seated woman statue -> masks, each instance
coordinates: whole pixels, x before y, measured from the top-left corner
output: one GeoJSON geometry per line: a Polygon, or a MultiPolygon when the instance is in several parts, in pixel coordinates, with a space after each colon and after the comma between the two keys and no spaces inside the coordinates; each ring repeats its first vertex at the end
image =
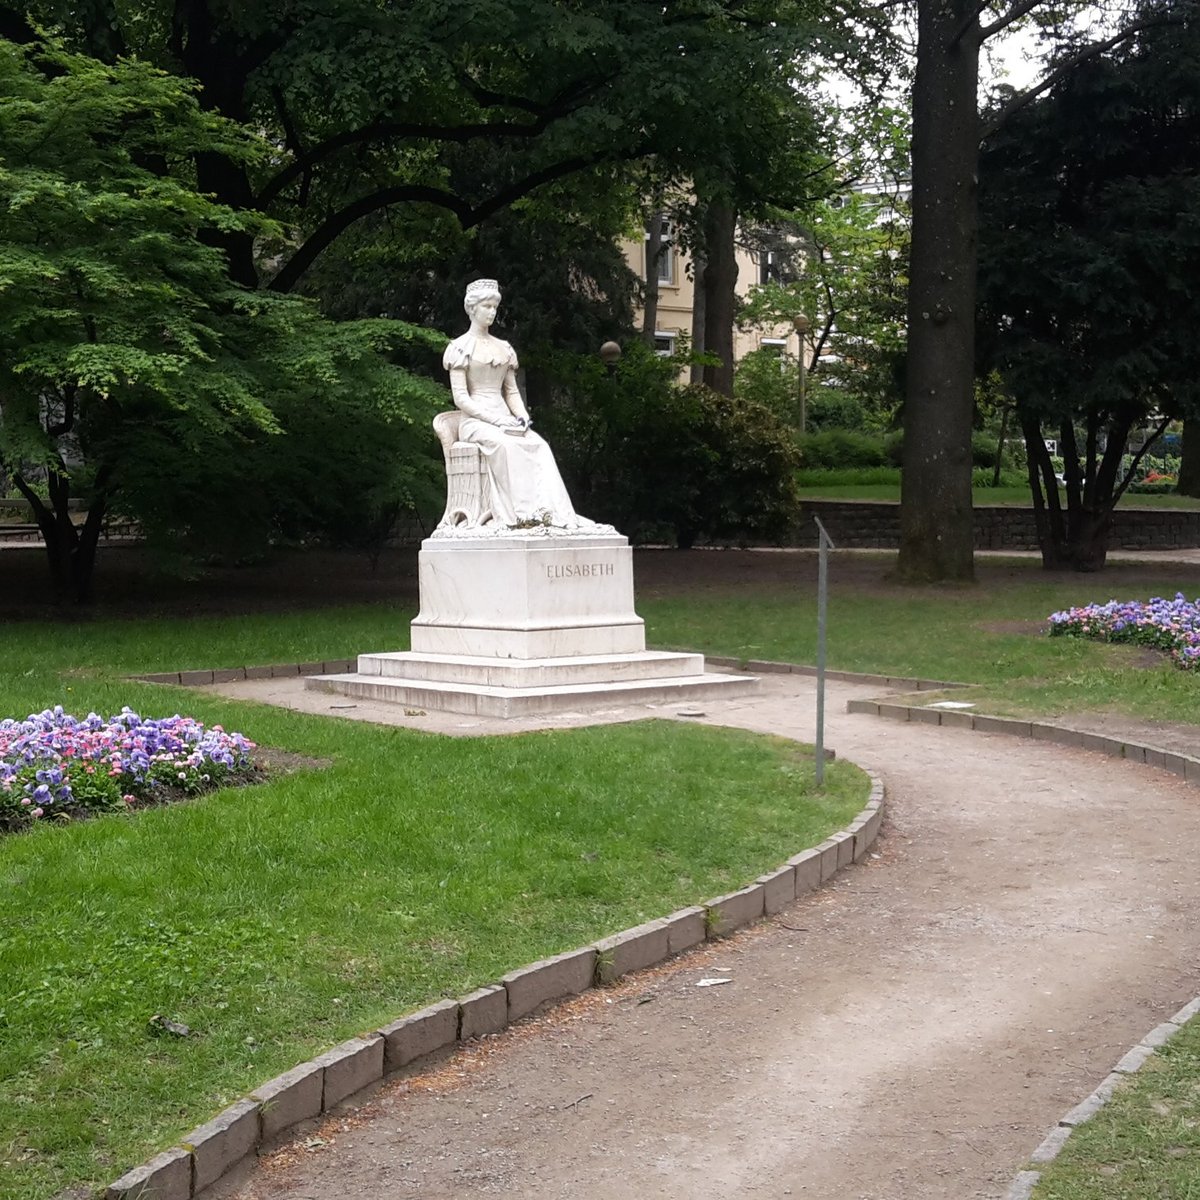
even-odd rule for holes
{"type": "Polygon", "coordinates": [[[501,298],[496,280],[480,279],[467,285],[464,307],[472,322],[469,331],[449,343],[443,358],[443,366],[449,373],[452,398],[462,414],[457,439],[477,445],[485,458],[490,478],[494,520],[509,527],[530,522],[570,529],[594,526],[575,513],[548,443],[531,430],[531,421],[516,381],[517,357],[512,345],[490,334],[501,298]]]}

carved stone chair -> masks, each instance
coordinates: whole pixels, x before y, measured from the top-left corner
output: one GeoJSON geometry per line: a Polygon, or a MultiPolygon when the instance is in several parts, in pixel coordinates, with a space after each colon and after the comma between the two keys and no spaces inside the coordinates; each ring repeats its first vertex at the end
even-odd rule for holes
{"type": "Polygon", "coordinates": [[[484,458],[475,444],[457,440],[462,413],[456,410],[439,413],[433,420],[433,428],[443,448],[447,479],[447,505],[439,526],[473,527],[486,524],[493,519],[491,504],[491,484],[484,458]]]}

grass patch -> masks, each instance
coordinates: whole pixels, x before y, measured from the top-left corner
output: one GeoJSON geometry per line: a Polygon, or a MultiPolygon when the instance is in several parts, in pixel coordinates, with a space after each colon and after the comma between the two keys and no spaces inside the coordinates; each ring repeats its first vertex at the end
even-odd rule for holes
{"type": "Polygon", "coordinates": [[[1033,1194],[1034,1200],[1189,1200],[1200,1197],[1200,1021],[1194,1019],[1119,1089],[1097,1115],[1074,1131],[1060,1155],[1045,1171],[1033,1194]]]}
{"type": "MultiPolygon", "coordinates": [[[[1029,560],[980,560],[977,586],[910,588],[887,582],[893,555],[831,556],[828,613],[828,664],[835,669],[947,680],[978,685],[972,694],[955,693],[955,698],[973,700],[988,711],[1010,714],[1039,713],[1050,716],[1083,711],[1107,711],[1200,724],[1200,682],[1151,650],[1045,635],[1051,612],[1094,601],[1200,594],[1200,577],[1192,567],[1114,568],[1100,576],[1048,573],[1029,560]]],[[[749,575],[682,596],[658,594],[638,600],[652,644],[674,648],[691,647],[738,658],[813,663],[816,655],[816,588],[811,579],[772,581],[749,575]]]]}
{"type": "MultiPolygon", "coordinates": [[[[798,473],[800,499],[855,500],[899,503],[900,494],[899,482],[855,483],[839,478],[854,473],[839,471],[828,472],[833,478],[827,481],[814,478],[824,473],[813,470],[798,473]]],[[[972,492],[973,504],[977,507],[995,506],[1032,507],[1029,487],[1015,487],[975,487],[972,492]]],[[[1140,494],[1127,492],[1121,499],[1118,506],[1124,508],[1200,509],[1200,499],[1174,494],[1140,494]]],[[[885,471],[886,467],[872,470],[885,471]]]]}
{"type": "Polygon", "coordinates": [[[866,800],[866,777],[849,763],[830,764],[823,795],[812,789],[812,752],[784,740],[663,722],[479,739],[450,739],[234,702],[213,695],[120,680],[123,671],[330,657],[396,642],[410,615],[382,606],[252,618],[12,626],[0,632],[0,712],[23,715],[61,701],[77,713],[114,711],[123,704],[156,716],[180,710],[274,748],[331,763],[248,788],[221,790],[175,806],[19,834],[0,841],[0,1171],[6,1200],[41,1200],[68,1186],[103,1184],[167,1144],[258,1083],[339,1041],[442,996],[462,994],[518,966],[736,887],[847,822],[866,800]],[[188,1025],[192,1037],[157,1036],[147,1023],[156,1015],[188,1025]]]}

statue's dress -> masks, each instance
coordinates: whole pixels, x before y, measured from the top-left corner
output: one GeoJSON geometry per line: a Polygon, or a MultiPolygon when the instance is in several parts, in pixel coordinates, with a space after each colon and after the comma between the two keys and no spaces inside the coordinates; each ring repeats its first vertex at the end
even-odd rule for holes
{"type": "Polygon", "coordinates": [[[548,443],[530,429],[521,434],[507,433],[501,422],[528,418],[516,382],[517,356],[511,345],[497,338],[480,339],[468,333],[452,341],[445,351],[443,365],[450,373],[451,390],[456,406],[462,411],[458,439],[476,444],[485,458],[491,481],[493,518],[506,526],[532,520],[571,529],[587,523],[576,515],[548,443]]]}

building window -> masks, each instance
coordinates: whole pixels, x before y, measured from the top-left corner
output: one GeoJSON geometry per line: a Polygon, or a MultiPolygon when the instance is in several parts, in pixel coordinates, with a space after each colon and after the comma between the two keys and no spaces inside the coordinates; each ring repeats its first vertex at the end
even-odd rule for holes
{"type": "Polygon", "coordinates": [[[656,330],[654,338],[654,346],[655,354],[661,357],[668,357],[675,354],[677,334],[673,332],[660,332],[656,330]]]}
{"type": "Polygon", "coordinates": [[[760,349],[781,358],[786,351],[787,343],[786,339],[764,337],[760,341],[760,349]]]}
{"type": "MultiPolygon", "coordinates": [[[[676,282],[676,261],[675,232],[673,223],[666,215],[660,214],[659,219],[661,223],[661,243],[657,263],[657,282],[661,285],[673,286],[676,282]]],[[[648,229],[645,234],[646,256],[649,259],[649,243],[650,233],[648,229]]],[[[647,262],[645,276],[649,279],[649,263],[647,262]]]]}

